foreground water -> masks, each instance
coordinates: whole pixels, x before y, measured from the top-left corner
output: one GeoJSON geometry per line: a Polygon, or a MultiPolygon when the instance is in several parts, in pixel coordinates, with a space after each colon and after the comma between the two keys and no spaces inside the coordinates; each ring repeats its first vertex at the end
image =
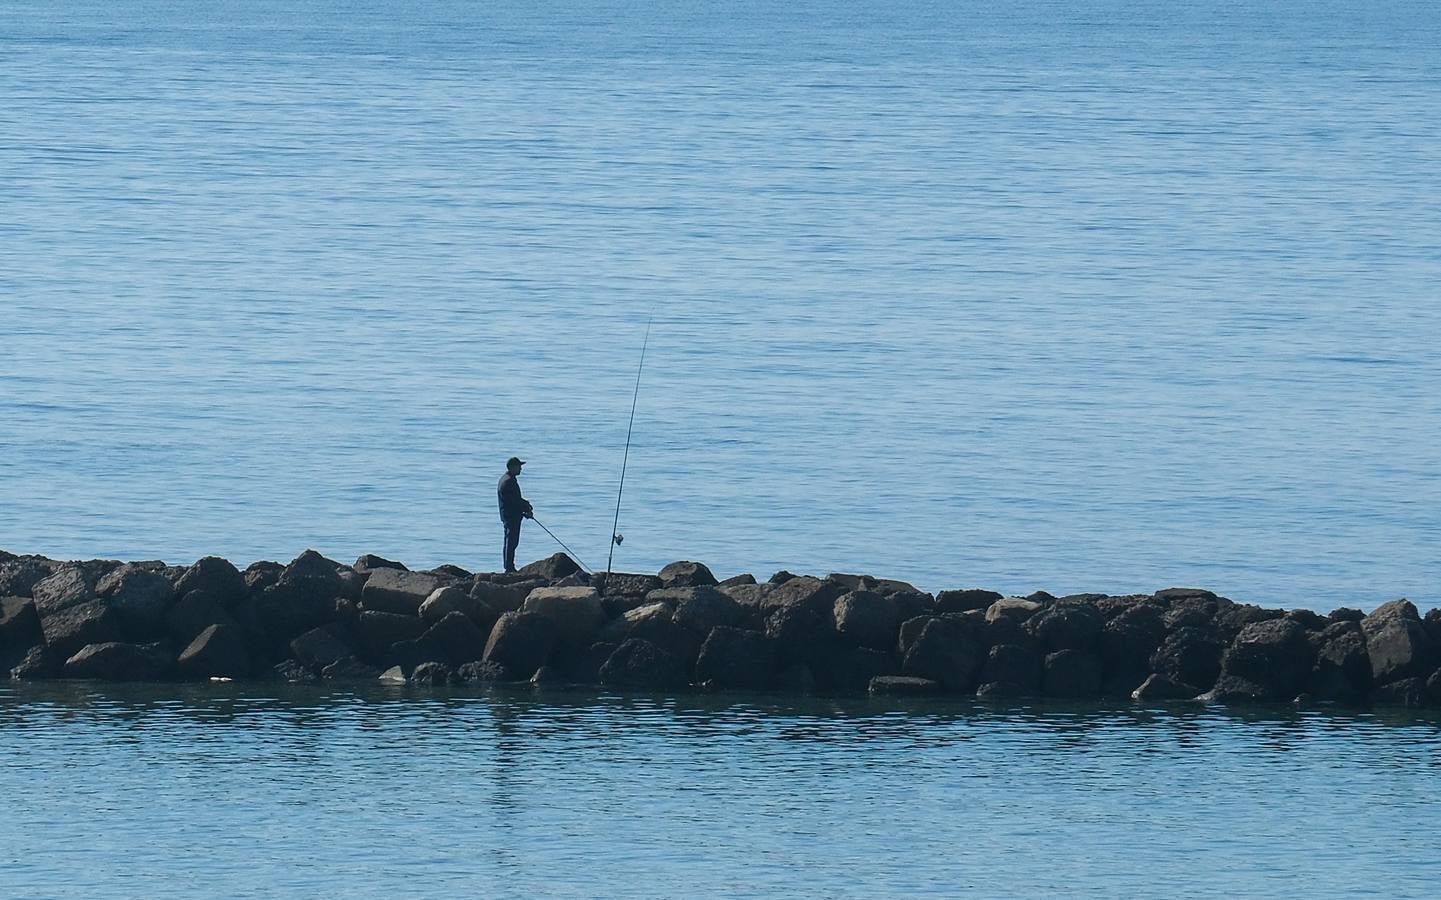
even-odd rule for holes
{"type": "Polygon", "coordinates": [[[404,895],[873,896],[904,894],[1154,896],[1435,896],[1440,799],[1432,788],[1441,766],[1441,721],[1412,716],[1143,708],[986,708],[967,703],[792,700],[746,696],[662,698],[519,692],[476,694],[249,685],[178,686],[0,685],[0,879],[7,897],[322,895],[389,897],[404,895]]]}
{"type": "MultiPolygon", "coordinates": [[[[1441,221],[1440,4],[1404,0],[1178,4],[1170,1],[643,3],[636,0],[376,3],[0,0],[0,547],[66,557],[288,559],[309,545],[345,561],[363,553],[482,569],[498,565],[500,537],[491,490],[508,455],[530,458],[526,485],[544,520],[591,565],[604,564],[636,356],[647,316],[657,317],[633,448],[620,565],[650,572],[674,558],[702,558],[720,571],[875,571],[935,589],[979,584],[1010,592],[1133,591],[1196,583],[1241,600],[1327,609],[1409,596],[1424,608],[1440,599],[1441,478],[1435,463],[1441,407],[1441,221]]],[[[521,555],[554,549],[533,529],[521,555]]]]}

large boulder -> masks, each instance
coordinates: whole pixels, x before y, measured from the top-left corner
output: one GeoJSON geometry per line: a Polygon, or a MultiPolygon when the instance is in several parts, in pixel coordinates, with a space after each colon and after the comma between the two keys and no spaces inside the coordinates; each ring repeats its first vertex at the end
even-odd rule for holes
{"type": "Polygon", "coordinates": [[[808,605],[795,604],[777,607],[766,616],[764,622],[764,632],[775,644],[779,658],[784,663],[811,663],[834,641],[834,634],[830,610],[820,611],[808,605]]]}
{"type": "Polygon", "coordinates": [[[246,618],[257,629],[273,652],[281,652],[291,639],[309,630],[325,624],[333,617],[336,597],[315,580],[305,579],[292,581],[283,579],[253,596],[247,605],[249,612],[246,618]]]}
{"type": "MultiPolygon", "coordinates": [[[[204,590],[216,597],[228,608],[232,608],[247,597],[252,589],[246,578],[233,564],[223,558],[211,556],[199,560],[187,568],[174,585],[174,596],[183,596],[193,590],[204,590]]],[[[263,570],[264,564],[258,563],[246,572],[254,571],[258,574],[263,570]]]]}
{"type": "Polygon", "coordinates": [[[713,587],[676,588],[676,592],[682,595],[674,610],[673,621],[678,625],[690,629],[703,637],[709,635],[716,627],[731,627],[739,625],[746,617],[745,612],[733,598],[713,587]]]}
{"type": "Polygon", "coordinates": [[[680,561],[669,564],[660,570],[658,577],[663,587],[715,587],[719,582],[707,567],[701,563],[688,561],[680,561]]]}
{"type": "Polygon", "coordinates": [[[78,565],[67,565],[33,585],[32,594],[37,609],[42,618],[95,599],[96,581],[85,568],[78,565]]]}
{"type": "Polygon", "coordinates": [[[540,613],[519,611],[502,614],[492,629],[482,655],[482,662],[494,662],[502,666],[516,678],[526,680],[546,662],[556,642],[556,620],[540,613]]]}
{"type": "Polygon", "coordinates": [[[32,680],[53,678],[58,674],[65,658],[47,646],[42,645],[32,647],[25,651],[9,669],[10,678],[19,680],[32,680]]]}
{"type": "Polygon", "coordinates": [[[164,619],[175,594],[171,582],[159,573],[132,565],[124,565],[110,572],[99,581],[96,589],[99,595],[107,600],[118,616],[128,635],[135,640],[146,640],[158,637],[164,626],[164,619]]]}
{"type": "Polygon", "coordinates": [[[251,668],[249,652],[243,631],[234,625],[222,624],[213,624],[202,629],[180,654],[177,663],[177,669],[182,677],[196,679],[206,679],[214,677],[233,678],[245,678],[250,674],[251,668]]]}
{"type": "Polygon", "coordinates": [[[1318,700],[1357,704],[1364,701],[1372,686],[1372,672],[1366,639],[1358,623],[1354,621],[1335,621],[1311,639],[1316,652],[1316,660],[1305,691],[1318,700]]]}
{"type": "Polygon", "coordinates": [[[1150,660],[1166,636],[1161,609],[1153,604],[1131,604],[1106,622],[1101,632],[1099,645],[1103,667],[1103,691],[1111,695],[1128,695],[1151,674],[1150,660]]]}
{"type": "Polygon", "coordinates": [[[879,650],[888,650],[896,644],[900,622],[897,606],[892,598],[868,590],[856,590],[843,595],[834,601],[833,616],[836,632],[843,642],[879,650]]]}
{"type": "Polygon", "coordinates": [[[16,596],[33,599],[33,589],[36,584],[53,574],[55,568],[49,561],[31,557],[20,557],[0,565],[0,596],[16,596]]]}
{"type": "Polygon", "coordinates": [[[1073,698],[1092,698],[1099,694],[1102,684],[1102,669],[1099,657],[1092,651],[1075,649],[1063,649],[1045,656],[1041,691],[1048,697],[1073,698]]]}
{"type": "MultiPolygon", "coordinates": [[[[248,566],[242,574],[244,583],[249,592],[258,592],[277,583],[285,569],[285,565],[272,561],[257,561],[248,566]]],[[[231,606],[237,601],[231,601],[231,606]]]]}
{"type": "Polygon", "coordinates": [[[30,648],[43,644],[44,634],[33,599],[18,597],[2,597],[0,601],[0,671],[7,671],[21,660],[30,648]]]}
{"type": "Polygon", "coordinates": [[[699,651],[695,666],[696,682],[722,688],[740,688],[757,689],[767,687],[771,682],[775,667],[775,653],[773,644],[762,633],[725,626],[718,626],[712,629],[699,651]]]}
{"type": "Polygon", "coordinates": [[[171,638],[179,646],[187,646],[192,640],[209,626],[218,624],[235,625],[235,621],[220,597],[207,590],[197,589],[185,594],[170,607],[165,616],[165,627],[171,638]]]}
{"type": "Polygon", "coordinates": [[[1374,680],[1378,685],[1410,677],[1427,677],[1437,668],[1438,653],[1415,608],[1409,601],[1400,600],[1382,604],[1361,622],[1361,627],[1365,636],[1374,680]]]}
{"type": "Polygon", "coordinates": [[[631,638],[622,643],[611,655],[601,667],[599,673],[601,683],[610,686],[639,689],[662,690],[684,687],[689,683],[688,665],[685,661],[642,639],[631,638]]]}
{"type": "Polygon", "coordinates": [[[480,661],[484,655],[487,642],[487,633],[479,628],[469,617],[457,612],[452,612],[430,627],[416,642],[418,655],[424,659],[444,662],[456,668],[466,663],[480,661]]]}
{"type": "Polygon", "coordinates": [[[558,552],[549,557],[520,567],[518,574],[524,577],[544,579],[548,581],[557,581],[578,573],[583,572],[579,564],[565,553],[558,552]]]}
{"type": "Polygon", "coordinates": [[[648,623],[658,619],[668,624],[673,622],[674,608],[663,601],[644,604],[627,610],[618,617],[606,623],[598,636],[600,641],[618,644],[628,638],[639,627],[648,627],[648,623]]]}
{"type": "Polygon", "coordinates": [[[767,616],[781,608],[801,608],[817,612],[829,620],[832,614],[834,601],[846,591],[837,583],[806,576],[796,576],[774,586],[763,595],[761,612],[767,616]]]}
{"type": "Polygon", "coordinates": [[[362,591],[361,606],[365,610],[417,616],[421,606],[434,592],[448,584],[446,580],[437,576],[391,568],[380,568],[371,571],[362,591]]]}
{"type": "Polygon", "coordinates": [[[1003,599],[1003,595],[997,592],[981,589],[942,590],[935,598],[935,611],[939,614],[977,610],[986,610],[997,601],[1003,599]]]}
{"type": "Polygon", "coordinates": [[[306,632],[290,641],[290,652],[295,659],[318,670],[335,662],[353,655],[354,650],[349,641],[332,626],[322,626],[306,632]]]}
{"type": "Polygon", "coordinates": [[[1287,619],[1270,619],[1246,625],[1223,655],[1221,674],[1217,682],[1217,699],[1233,700],[1244,699],[1279,701],[1291,701],[1304,690],[1313,665],[1314,653],[1302,627],[1287,619]]]}
{"type": "Polygon", "coordinates": [[[373,554],[364,554],[358,558],[352,567],[354,571],[364,574],[368,574],[376,569],[387,568],[405,571],[409,569],[402,563],[389,560],[373,554]]]}
{"type": "Polygon", "coordinates": [[[1027,693],[1038,693],[1041,688],[1044,659],[1034,648],[1015,644],[1002,644],[990,647],[980,678],[981,683],[1003,683],[1015,685],[1027,693]]]}
{"type": "Polygon", "coordinates": [[[531,591],[539,587],[549,586],[544,582],[536,580],[527,580],[518,582],[504,583],[477,578],[472,584],[469,593],[472,598],[483,604],[498,615],[505,612],[518,611],[531,591]]]}
{"type": "Polygon", "coordinates": [[[937,618],[926,623],[917,639],[905,655],[902,665],[903,674],[926,678],[940,683],[948,690],[956,692],[969,692],[975,689],[976,681],[986,657],[986,649],[975,628],[964,626],[952,620],[937,618]]]}
{"type": "Polygon", "coordinates": [[[123,637],[123,630],[119,618],[104,600],[94,600],[76,606],[70,607],[42,619],[42,626],[47,645],[62,659],[67,659],[87,645],[120,641],[123,637]]]}
{"type": "Polygon", "coordinates": [[[1197,686],[1204,692],[1214,684],[1220,673],[1222,656],[1225,650],[1219,633],[1213,626],[1197,627],[1185,626],[1170,634],[1151,657],[1151,668],[1154,673],[1161,674],[1176,682],[1197,686]]]}
{"type": "Polygon", "coordinates": [[[621,597],[643,598],[650,591],[660,589],[662,586],[659,578],[654,575],[611,572],[613,573],[597,575],[594,585],[602,592],[604,598],[621,597]]]}
{"type": "Polygon", "coordinates": [[[1401,706],[1409,708],[1422,708],[1429,705],[1429,694],[1426,680],[1418,677],[1407,677],[1374,687],[1368,701],[1377,706],[1401,706]]]}
{"type": "Polygon", "coordinates": [[[67,659],[62,673],[68,678],[105,680],[110,681],[147,681],[160,679],[169,673],[169,655],[155,646],[117,642],[89,643],[67,659]]]}
{"type": "Polygon", "coordinates": [[[482,601],[468,593],[459,586],[451,585],[439,588],[428,596],[419,609],[419,616],[428,623],[435,623],[452,613],[460,613],[488,632],[499,614],[482,601]]]}
{"type": "Polygon", "coordinates": [[[590,587],[557,587],[553,588],[538,588],[532,591],[522,606],[521,611],[545,616],[554,621],[557,641],[570,648],[584,648],[594,642],[596,634],[606,619],[598,591],[590,587]]]}
{"type": "Polygon", "coordinates": [[[391,649],[395,644],[418,639],[427,629],[427,624],[417,617],[374,611],[360,611],[355,623],[355,631],[362,657],[367,660],[379,664],[392,663],[391,649]]]}
{"type": "Polygon", "coordinates": [[[1097,646],[1105,621],[1098,609],[1086,602],[1060,602],[1034,613],[1025,623],[1026,630],[1033,635],[1043,650],[1050,652],[1069,649],[1078,650],[1093,650],[1097,646]]]}
{"type": "Polygon", "coordinates": [[[904,619],[898,628],[897,641],[895,649],[899,657],[903,659],[920,636],[926,625],[936,617],[928,615],[923,615],[904,619]]]}

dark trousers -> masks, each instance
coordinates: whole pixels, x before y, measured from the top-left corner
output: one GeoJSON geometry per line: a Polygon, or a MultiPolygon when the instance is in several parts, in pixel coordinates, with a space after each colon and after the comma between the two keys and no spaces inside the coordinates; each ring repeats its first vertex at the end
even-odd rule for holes
{"type": "Polygon", "coordinates": [[[520,538],[522,518],[518,517],[512,519],[503,519],[504,533],[503,560],[505,573],[515,571],[515,554],[520,538]]]}

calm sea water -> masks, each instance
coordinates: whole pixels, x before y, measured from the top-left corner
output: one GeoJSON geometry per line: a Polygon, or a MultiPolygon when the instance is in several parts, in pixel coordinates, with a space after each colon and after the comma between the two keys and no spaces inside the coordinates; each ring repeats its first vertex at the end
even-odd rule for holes
{"type": "Polygon", "coordinates": [[[0,878],[6,897],[394,896],[888,896],[925,893],[952,896],[1435,896],[1440,800],[1433,789],[1441,761],[1441,721],[1295,713],[1053,708],[982,709],[968,704],[796,703],[746,697],[661,699],[583,694],[464,694],[220,686],[187,688],[0,685],[0,878]]]}
{"type": "MultiPolygon", "coordinates": [[[[636,363],[648,317],[655,321],[637,416],[617,567],[650,571],[677,557],[707,560],[717,571],[869,571],[939,588],[1121,592],[1197,583],[1239,599],[1295,606],[1439,601],[1441,341],[1441,5],[1428,2],[803,2],[269,2],[0,0],[0,548],[77,557],[287,559],[309,545],[344,561],[370,551],[420,564],[498,565],[500,536],[491,490],[509,454],[530,459],[525,485],[543,520],[591,566],[604,566],[636,363]]],[[[523,557],[556,549],[531,528],[523,557]]]]}

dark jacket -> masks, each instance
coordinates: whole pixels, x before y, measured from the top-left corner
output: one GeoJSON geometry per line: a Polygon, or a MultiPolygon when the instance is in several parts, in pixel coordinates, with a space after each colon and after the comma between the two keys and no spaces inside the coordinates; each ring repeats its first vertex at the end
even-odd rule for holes
{"type": "Polygon", "coordinates": [[[503,521],[517,521],[532,512],[531,504],[523,497],[516,477],[508,472],[500,478],[498,485],[498,500],[500,516],[503,521]]]}

